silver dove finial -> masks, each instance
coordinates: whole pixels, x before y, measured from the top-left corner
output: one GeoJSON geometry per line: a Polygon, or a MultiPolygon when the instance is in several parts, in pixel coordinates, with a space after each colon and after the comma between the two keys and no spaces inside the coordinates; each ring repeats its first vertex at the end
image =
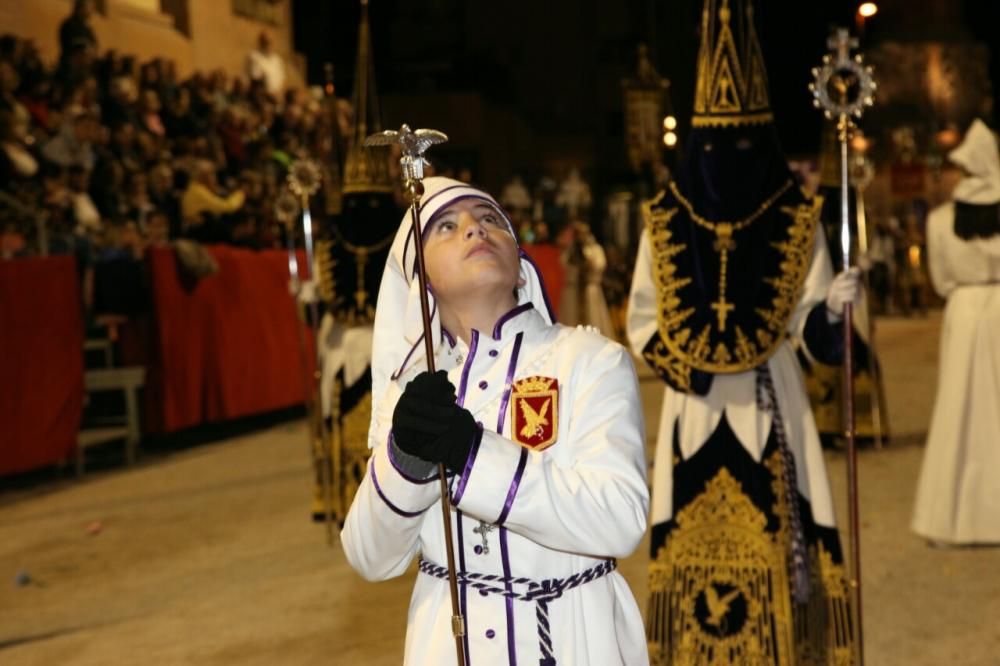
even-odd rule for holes
{"type": "Polygon", "coordinates": [[[424,166],[428,163],[423,156],[427,149],[434,145],[446,142],[449,138],[442,132],[431,129],[418,129],[413,131],[407,124],[403,124],[399,131],[389,130],[371,135],[364,140],[364,146],[384,146],[398,144],[402,150],[402,156],[400,160],[402,168],[402,176],[405,184],[415,181],[421,181],[424,176],[424,166]]]}

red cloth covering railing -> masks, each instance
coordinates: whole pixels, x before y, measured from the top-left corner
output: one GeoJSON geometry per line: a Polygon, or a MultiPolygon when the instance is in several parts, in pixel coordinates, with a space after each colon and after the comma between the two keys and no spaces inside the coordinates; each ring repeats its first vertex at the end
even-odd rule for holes
{"type": "Polygon", "coordinates": [[[83,369],[83,326],[81,312],[81,292],[75,262],[70,256],[0,261],[0,475],[26,471],[67,459],[74,451],[81,419],[84,394],[83,369]]]}
{"type": "MultiPolygon", "coordinates": [[[[147,371],[144,430],[155,433],[171,432],[209,422],[223,421],[303,404],[305,396],[296,310],[288,290],[288,252],[270,250],[258,252],[224,246],[208,247],[219,266],[219,272],[193,282],[181,272],[172,248],[151,248],[147,254],[152,304],[152,330],[147,371]]],[[[313,338],[307,331],[306,343],[311,366],[313,338]]],[[[304,254],[298,253],[300,270],[307,274],[304,254]]]]}

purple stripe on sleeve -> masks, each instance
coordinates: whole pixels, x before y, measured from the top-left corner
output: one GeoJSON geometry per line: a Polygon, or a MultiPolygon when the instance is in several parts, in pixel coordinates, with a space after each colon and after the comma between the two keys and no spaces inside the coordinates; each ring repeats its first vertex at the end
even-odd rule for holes
{"type": "MultiPolygon", "coordinates": [[[[506,597],[506,613],[508,656],[510,666],[516,666],[517,661],[516,656],[514,614],[514,606],[512,597],[506,597]]],[[[508,545],[507,540],[507,530],[501,526],[499,529],[499,537],[501,548],[502,564],[505,578],[509,580],[512,576],[511,571],[508,545]]],[[[512,586],[510,582],[506,582],[505,587],[508,592],[512,591],[512,586]]]]}
{"type": "Polygon", "coordinates": [[[507,518],[511,510],[522,477],[527,464],[528,450],[523,448],[515,474],[511,483],[503,509],[496,522],[497,525],[502,525],[507,518]]]}
{"type": "Polygon", "coordinates": [[[495,325],[492,336],[494,340],[500,340],[503,325],[512,319],[526,311],[533,309],[533,304],[528,302],[517,306],[502,316],[495,325]]]}
{"type": "Polygon", "coordinates": [[[517,365],[520,349],[523,338],[523,331],[516,336],[512,352],[511,360],[508,367],[504,391],[499,412],[496,432],[503,436],[506,412],[512,390],[512,384],[517,365]]]}
{"type": "Polygon", "coordinates": [[[476,432],[468,458],[462,474],[458,480],[456,489],[451,500],[453,505],[458,505],[463,496],[473,468],[481,443],[483,435],[483,430],[480,426],[476,432]]]}
{"type": "Polygon", "coordinates": [[[369,472],[371,476],[373,484],[378,495],[391,510],[400,516],[410,518],[419,516],[423,514],[423,511],[412,512],[404,511],[393,504],[384,494],[378,482],[373,459],[370,465],[369,472]]]}

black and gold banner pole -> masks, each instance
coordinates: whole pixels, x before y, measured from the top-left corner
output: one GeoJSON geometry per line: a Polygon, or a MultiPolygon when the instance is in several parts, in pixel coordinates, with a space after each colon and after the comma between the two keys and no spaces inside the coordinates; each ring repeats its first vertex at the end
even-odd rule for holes
{"type": "MultiPolygon", "coordinates": [[[[328,544],[332,545],[334,540],[334,518],[331,446],[326,431],[320,399],[321,374],[318,332],[319,328],[319,315],[316,295],[312,293],[308,300],[311,322],[317,333],[313,348],[313,381],[309,383],[308,391],[306,395],[310,437],[311,441],[319,443],[319,453],[314,455],[314,461],[320,465],[320,481],[322,489],[327,539],[328,544]]],[[[319,190],[321,179],[319,167],[311,160],[299,159],[291,165],[287,178],[289,188],[300,200],[306,261],[311,281],[316,285],[312,219],[309,203],[309,198],[319,190]]],[[[290,245],[290,265],[298,260],[294,257],[294,247],[290,245]]]]}
{"type": "MultiPolygon", "coordinates": [[[[822,66],[813,69],[814,82],[810,86],[816,108],[822,108],[827,119],[837,119],[838,139],[840,143],[840,176],[841,230],[840,239],[844,270],[851,268],[851,244],[849,218],[848,142],[853,121],[860,118],[865,108],[873,104],[876,85],[872,76],[872,68],[863,64],[863,58],[859,55],[851,57],[850,50],[858,45],[845,29],[837,29],[827,44],[834,52],[824,56],[822,66]]],[[[853,305],[849,302],[844,305],[843,318],[844,354],[844,432],[847,443],[849,518],[851,549],[851,588],[855,621],[856,664],[864,666],[864,658],[858,482],[854,402],[853,333],[853,305]]]]}
{"type": "MultiPolygon", "coordinates": [[[[430,315],[419,212],[420,200],[424,192],[423,181],[425,160],[422,155],[430,146],[447,141],[447,136],[439,131],[427,129],[412,130],[405,123],[399,131],[389,130],[369,136],[365,141],[365,146],[399,145],[402,151],[401,162],[403,184],[409,198],[420,299],[427,370],[431,373],[435,372],[434,353],[430,315]]],[[[452,605],[452,632],[456,642],[457,662],[460,666],[465,664],[463,644],[464,620],[460,610],[451,521],[451,505],[444,464],[439,464],[440,492],[446,547],[448,575],[452,605]]]]}

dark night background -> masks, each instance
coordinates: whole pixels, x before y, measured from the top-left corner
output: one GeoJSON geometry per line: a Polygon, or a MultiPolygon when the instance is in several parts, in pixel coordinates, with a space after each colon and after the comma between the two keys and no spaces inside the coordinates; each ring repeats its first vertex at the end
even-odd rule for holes
{"type": "MultiPolygon", "coordinates": [[[[625,169],[622,129],[621,78],[634,72],[637,43],[647,42],[658,73],[671,80],[670,100],[679,119],[682,141],[693,102],[698,20],[703,0],[622,0],[616,3],[593,0],[510,0],[500,3],[466,2],[462,0],[371,0],[370,11],[376,73],[385,127],[397,127],[401,122],[438,128],[452,135],[451,153],[438,153],[461,166],[472,166],[476,179],[493,188],[510,177],[483,164],[484,153],[511,169],[529,173],[540,164],[560,168],[559,154],[565,155],[565,164],[598,165],[603,178],[617,179],[625,169]],[[503,142],[503,149],[484,149],[489,142],[503,142]]],[[[755,5],[776,120],[786,153],[792,156],[816,153],[822,118],[812,106],[807,86],[811,70],[827,50],[826,40],[832,25],[848,26],[857,35],[856,1],[759,0],[755,5]]],[[[881,0],[878,14],[865,22],[861,49],[884,39],[996,42],[1000,33],[1000,4],[992,0],[935,1],[881,0]]],[[[326,2],[298,0],[294,4],[294,45],[309,58],[309,83],[323,83],[323,62],[334,62],[337,95],[349,97],[354,74],[360,6],[357,0],[326,2]]],[[[991,49],[990,74],[994,80],[1000,68],[996,47],[991,49]]],[[[994,98],[1000,89],[994,82],[994,98]]]]}

